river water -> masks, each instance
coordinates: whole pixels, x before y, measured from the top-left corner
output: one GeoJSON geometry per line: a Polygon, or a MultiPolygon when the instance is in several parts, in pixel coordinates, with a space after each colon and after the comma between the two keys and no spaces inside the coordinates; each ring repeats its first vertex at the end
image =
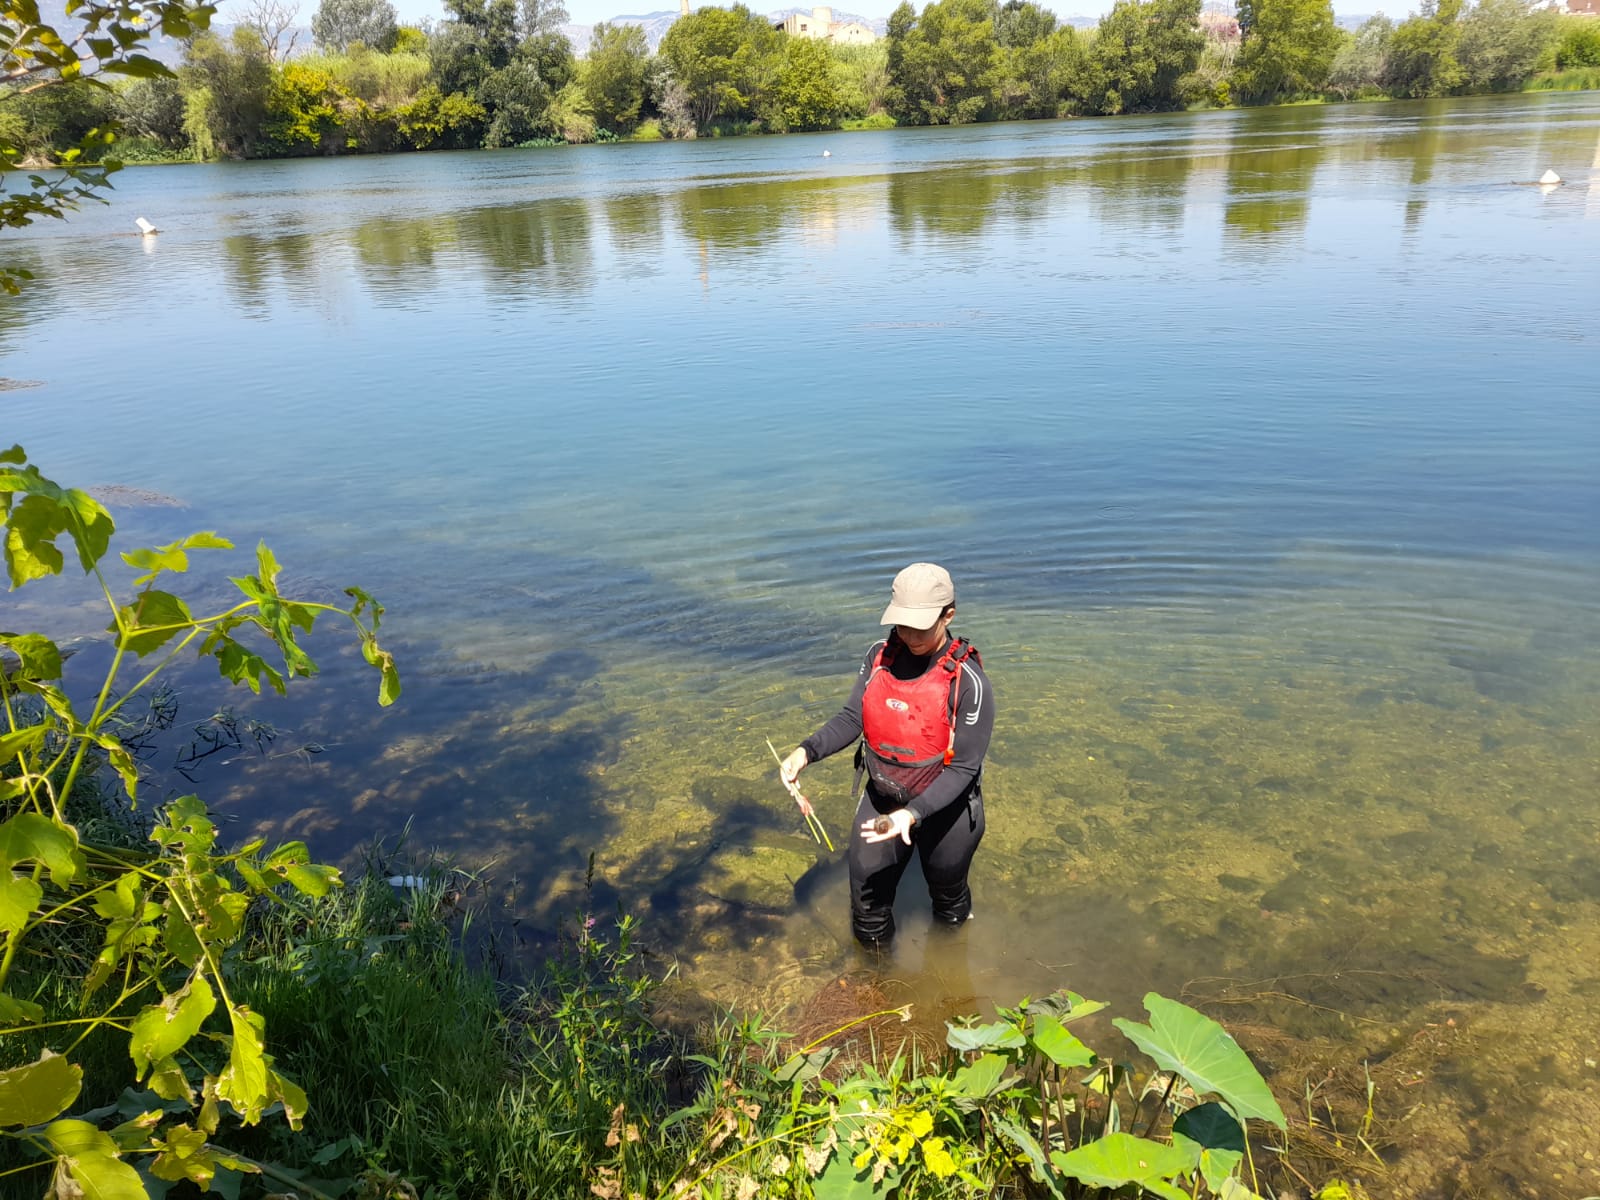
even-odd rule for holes
{"type": "MultiPolygon", "coordinates": [[[[152,168],[122,172],[112,202],[4,241],[40,281],[0,309],[6,428],[56,480],[104,489],[130,546],[217,528],[245,548],[267,538],[302,594],[327,599],[356,582],[380,597],[407,691],[389,711],[348,645],[318,634],[323,674],[285,700],[223,696],[205,671],[182,676],[177,728],[149,758],[147,794],[198,788],[240,834],[306,838],[321,857],[353,864],[375,836],[451,855],[524,930],[548,930],[584,904],[629,907],[656,953],[679,962],[682,1003],[760,1004],[792,1014],[838,975],[864,972],[937,1013],[1066,986],[1134,1010],[1147,987],[1223,1005],[1290,1094],[1312,1066],[1405,1062],[1380,1084],[1396,1137],[1386,1194],[1444,1195],[1521,1180],[1542,1197],[1600,1192],[1589,1133],[1600,1124],[1600,469],[1600,95],[1586,93],[540,151],[152,168]],[[959,939],[932,938],[915,870],[901,888],[902,945],[887,963],[863,964],[850,944],[841,865],[816,850],[776,780],[764,738],[787,750],[841,702],[899,565],[943,561],[959,584],[959,628],[981,648],[1000,711],[986,778],[990,829],[973,873],[978,918],[959,939]],[[174,770],[202,720],[228,702],[276,735],[174,770]],[[1528,186],[1551,167],[1565,186],[1528,186]]],[[[105,665],[102,615],[71,585],[8,597],[5,624],[81,639],[80,678],[105,665]]],[[[833,838],[846,834],[851,773],[843,756],[806,774],[833,838]]],[[[193,584],[220,607],[244,551],[193,584]]]]}

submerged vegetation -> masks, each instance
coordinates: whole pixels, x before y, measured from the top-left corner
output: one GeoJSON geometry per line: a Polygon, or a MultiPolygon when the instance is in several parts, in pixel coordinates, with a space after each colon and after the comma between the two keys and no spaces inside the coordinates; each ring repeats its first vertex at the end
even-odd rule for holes
{"type": "Polygon", "coordinates": [[[1066,1197],[1132,1184],[1159,1196],[1257,1195],[1247,1123],[1285,1130],[1288,1120],[1251,1062],[1217,1023],[1181,1003],[1147,995],[1150,1023],[1114,1022],[1157,1069],[1101,1059],[1078,1035],[1105,1006],[1068,991],[998,1010],[996,1021],[953,1023],[935,1050],[891,1033],[910,1010],[859,1012],[801,1045],[755,1020],[728,1017],[690,1037],[657,1025],[631,918],[582,914],[564,950],[532,985],[505,990],[486,969],[470,967],[449,916],[461,900],[458,877],[417,867],[392,881],[371,869],[350,886],[298,844],[223,848],[205,804],[192,795],[139,811],[139,769],[127,737],[149,729],[129,716],[167,667],[189,651],[213,658],[230,683],[278,689],[317,670],[301,641],[324,615],[349,619],[388,704],[399,694],[395,664],[376,639],[383,608],[355,587],[350,609],[284,597],[274,556],[261,546],[255,573],[232,580],[241,600],[207,616],[156,584],[187,573],[190,553],[232,548],[214,532],[121,553],[134,594],[122,603],[103,565],[115,530],[109,511],[89,494],[51,482],[15,447],[0,456],[6,562],[13,589],[63,572],[69,550],[106,597],[113,659],[84,716],[65,684],[62,650],[41,634],[5,634],[0,689],[7,719],[0,749],[3,956],[0,960],[0,1176],[51,1195],[158,1196],[186,1183],[239,1196],[242,1185],[272,1194],[491,1197],[574,1195],[806,1196],[1015,1194],[1066,1197]]]}

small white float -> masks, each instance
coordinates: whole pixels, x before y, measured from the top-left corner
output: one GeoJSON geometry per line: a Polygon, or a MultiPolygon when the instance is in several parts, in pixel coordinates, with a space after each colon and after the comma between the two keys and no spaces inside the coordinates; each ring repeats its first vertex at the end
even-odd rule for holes
{"type": "Polygon", "coordinates": [[[1537,182],[1544,186],[1553,186],[1558,185],[1565,181],[1552,169],[1547,169],[1537,182]]]}
{"type": "Polygon", "coordinates": [[[831,150],[824,150],[822,153],[822,157],[831,157],[831,150]]]}
{"type": "Polygon", "coordinates": [[[135,223],[141,234],[148,237],[156,234],[160,232],[157,227],[141,216],[135,219],[135,223]]]}

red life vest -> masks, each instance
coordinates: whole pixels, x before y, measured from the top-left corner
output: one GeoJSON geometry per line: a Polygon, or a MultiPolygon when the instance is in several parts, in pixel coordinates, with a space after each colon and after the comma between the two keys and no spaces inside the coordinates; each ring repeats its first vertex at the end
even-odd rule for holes
{"type": "Polygon", "coordinates": [[[863,764],[880,794],[903,805],[924,791],[952,759],[962,663],[968,658],[982,665],[976,650],[964,639],[953,639],[936,660],[916,679],[898,680],[888,668],[904,644],[892,637],[879,653],[862,695],[863,764]]]}

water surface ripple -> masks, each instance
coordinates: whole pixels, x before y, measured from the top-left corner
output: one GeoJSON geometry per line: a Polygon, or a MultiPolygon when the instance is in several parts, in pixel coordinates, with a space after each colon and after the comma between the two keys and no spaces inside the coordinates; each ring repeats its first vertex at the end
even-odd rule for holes
{"type": "MultiPolygon", "coordinates": [[[[853,965],[839,864],[819,859],[771,774],[763,738],[791,745],[833,711],[870,639],[890,573],[915,557],[946,561],[959,579],[962,629],[982,647],[1002,709],[989,771],[990,832],[974,873],[982,935],[955,947],[927,939],[919,883],[907,881],[898,978],[937,1008],[1067,985],[1130,1005],[1147,986],[1240,1002],[1240,1021],[1371,1057],[1448,1013],[1477,1039],[1427,1101],[1465,1163],[1498,1144],[1471,1124],[1522,1061],[1546,1063],[1523,1108],[1545,1147],[1593,1100],[1600,982],[1600,430],[1595,307],[1600,269],[1600,95],[1582,94],[542,151],[179,167],[123,172],[112,204],[5,242],[41,281],[0,311],[5,376],[43,385],[6,393],[6,432],[59,480],[164,492],[185,507],[122,507],[128,537],[156,542],[214,526],[246,546],[265,536],[312,595],[358,581],[385,600],[408,690],[381,714],[356,657],[326,638],[323,677],[291,699],[239,703],[281,731],[270,752],[209,766],[200,786],[246,832],[303,837],[334,859],[400,829],[492,874],[499,903],[546,928],[571,909],[587,854],[695,990],[720,1002],[788,1004],[853,965]],[[1522,185],[1550,166],[1569,181],[1555,191],[1522,185]],[[138,214],[164,228],[153,241],[126,236],[138,214]]],[[[11,596],[6,624],[95,639],[105,620],[77,592],[11,596]]],[[[809,775],[830,828],[845,828],[849,767],[829,762],[809,775]]],[[[1515,1169],[1552,1196],[1600,1190],[1531,1160],[1515,1169]]],[[[1443,1161],[1393,1183],[1392,1194],[1449,1194],[1443,1161]]],[[[207,673],[183,680],[194,721],[219,702],[207,673]]],[[[195,587],[221,602],[221,570],[195,587]]]]}

